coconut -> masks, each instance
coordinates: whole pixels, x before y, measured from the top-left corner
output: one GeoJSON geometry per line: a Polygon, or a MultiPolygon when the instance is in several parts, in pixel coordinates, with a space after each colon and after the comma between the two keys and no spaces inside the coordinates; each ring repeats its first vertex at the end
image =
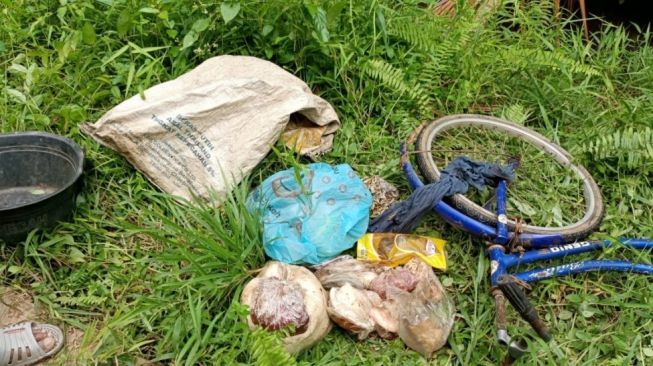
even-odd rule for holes
{"type": "Polygon", "coordinates": [[[294,331],[283,340],[286,349],[291,353],[297,353],[315,344],[325,337],[331,328],[331,323],[328,316],[326,294],[317,278],[306,268],[274,261],[270,261],[263,267],[258,276],[246,284],[241,296],[241,302],[249,307],[250,312],[247,319],[251,330],[260,327],[272,331],[292,326],[294,331]]]}

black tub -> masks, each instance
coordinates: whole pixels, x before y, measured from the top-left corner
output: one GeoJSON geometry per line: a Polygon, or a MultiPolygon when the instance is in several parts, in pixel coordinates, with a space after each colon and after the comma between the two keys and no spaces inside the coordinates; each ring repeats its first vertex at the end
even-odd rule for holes
{"type": "Polygon", "coordinates": [[[74,142],[66,138],[52,134],[37,132],[27,132],[23,133],[0,134],[0,240],[10,243],[21,242],[32,229],[50,227],[58,221],[68,218],[74,207],[76,194],[80,188],[84,157],[82,149],[74,142]]]}

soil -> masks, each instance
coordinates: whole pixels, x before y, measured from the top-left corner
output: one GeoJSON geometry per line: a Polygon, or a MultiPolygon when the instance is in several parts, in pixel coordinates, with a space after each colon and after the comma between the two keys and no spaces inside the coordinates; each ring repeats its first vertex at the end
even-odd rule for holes
{"type": "Polygon", "coordinates": [[[42,363],[40,365],[56,364],[57,365],[75,365],[76,357],[79,353],[83,333],[80,329],[55,323],[51,323],[47,318],[47,314],[44,308],[34,304],[33,297],[28,292],[6,287],[0,287],[0,327],[22,322],[27,321],[31,321],[45,323],[50,323],[61,327],[65,335],[65,344],[62,350],[52,359],[42,363]]]}

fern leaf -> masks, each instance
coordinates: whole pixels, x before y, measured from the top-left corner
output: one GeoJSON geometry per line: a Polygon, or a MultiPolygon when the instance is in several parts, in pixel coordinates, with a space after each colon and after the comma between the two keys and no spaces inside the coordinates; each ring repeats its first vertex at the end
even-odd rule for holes
{"type": "Polygon", "coordinates": [[[372,78],[381,82],[387,87],[399,93],[407,95],[410,99],[414,101],[422,112],[428,112],[430,103],[428,94],[420,85],[416,84],[409,86],[406,82],[406,77],[403,72],[382,60],[377,59],[368,61],[363,67],[364,72],[372,78]]]}
{"type": "Polygon", "coordinates": [[[653,159],[653,129],[648,127],[637,129],[631,127],[616,131],[611,134],[602,135],[593,141],[582,145],[578,149],[579,151],[590,155],[595,159],[600,160],[611,158],[616,158],[630,168],[636,167],[645,161],[653,159]]]}
{"type": "Polygon", "coordinates": [[[273,333],[270,333],[262,329],[258,328],[251,333],[251,338],[250,349],[256,365],[263,366],[295,366],[297,363],[293,356],[288,353],[284,347],[279,337],[273,333]]]}
{"type": "Polygon", "coordinates": [[[573,73],[583,74],[587,76],[596,76],[601,75],[599,71],[592,67],[572,59],[557,51],[546,51],[538,49],[522,48],[511,47],[500,52],[500,56],[506,64],[512,65],[518,68],[525,68],[531,65],[536,65],[548,67],[556,70],[565,68],[573,73]]]}
{"type": "Polygon", "coordinates": [[[424,51],[431,52],[437,48],[437,42],[432,35],[436,33],[424,29],[425,27],[429,28],[429,25],[417,24],[413,22],[401,22],[390,28],[389,33],[390,34],[404,40],[410,44],[424,51]]]}

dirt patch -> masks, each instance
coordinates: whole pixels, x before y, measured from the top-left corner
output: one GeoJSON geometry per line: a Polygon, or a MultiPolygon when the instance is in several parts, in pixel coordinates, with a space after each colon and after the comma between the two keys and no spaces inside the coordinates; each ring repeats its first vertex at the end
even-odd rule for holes
{"type": "MultiPolygon", "coordinates": [[[[40,306],[34,304],[33,296],[27,292],[11,288],[4,287],[0,287],[0,327],[22,322],[26,321],[45,322],[49,322],[46,310],[40,306]]],[[[65,335],[65,345],[58,355],[48,362],[43,363],[43,365],[74,365],[80,350],[80,347],[83,336],[83,332],[79,329],[72,327],[59,324],[55,324],[61,328],[65,335]]]]}
{"type": "Polygon", "coordinates": [[[2,327],[16,323],[30,320],[34,320],[38,318],[38,311],[35,307],[32,298],[28,293],[9,288],[2,287],[0,290],[0,327],[2,327]]]}

